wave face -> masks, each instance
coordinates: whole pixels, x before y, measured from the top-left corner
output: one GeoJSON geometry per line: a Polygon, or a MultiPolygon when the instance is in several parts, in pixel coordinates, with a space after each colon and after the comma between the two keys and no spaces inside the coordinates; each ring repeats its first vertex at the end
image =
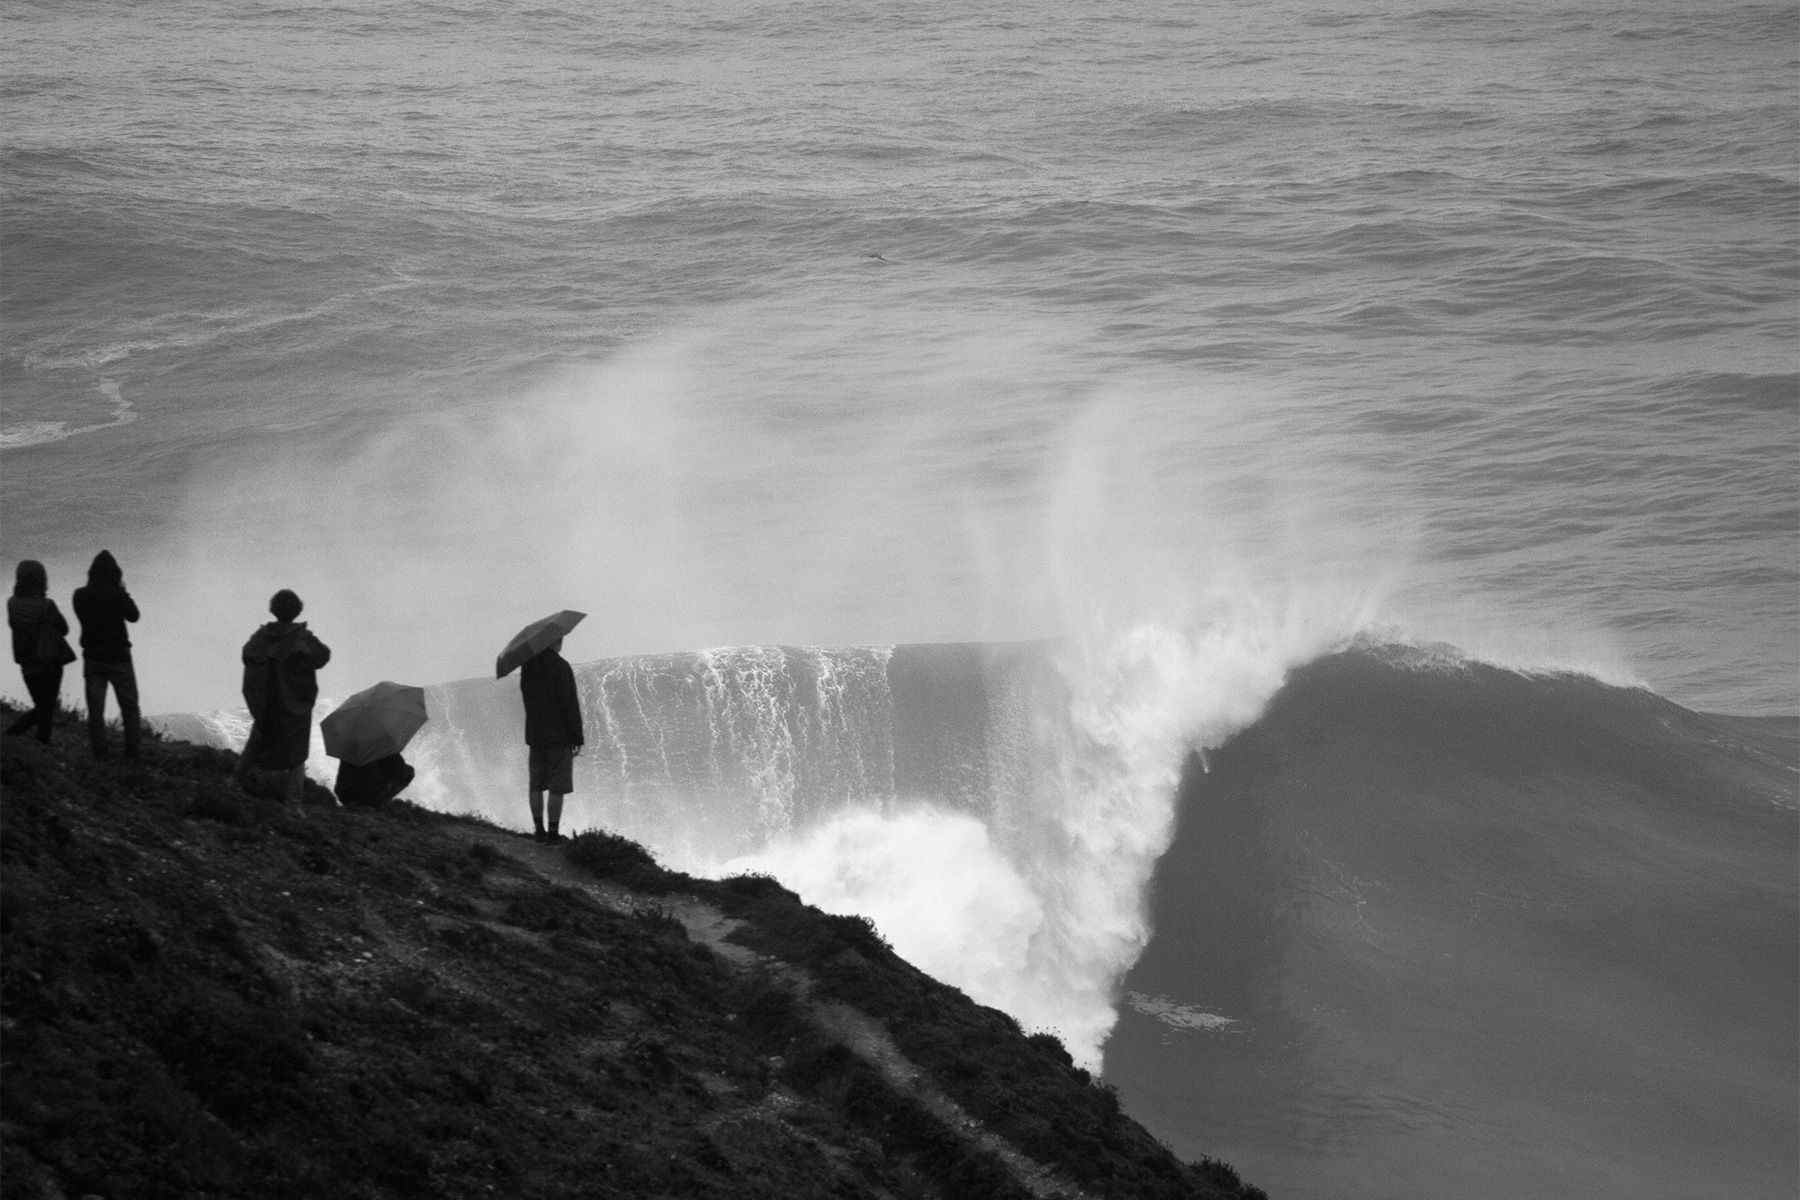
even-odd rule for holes
{"type": "Polygon", "coordinates": [[[1176,834],[1149,890],[1154,936],[1124,981],[1125,1011],[1105,1050],[1105,1071],[1135,1115],[1181,1152],[1221,1154],[1276,1196],[1307,1197],[1791,1197],[1796,1186],[1797,1070],[1796,723],[1710,716],[1578,676],[1530,675],[1390,649],[1335,653],[1298,669],[1258,721],[1183,774],[1176,834]]]}

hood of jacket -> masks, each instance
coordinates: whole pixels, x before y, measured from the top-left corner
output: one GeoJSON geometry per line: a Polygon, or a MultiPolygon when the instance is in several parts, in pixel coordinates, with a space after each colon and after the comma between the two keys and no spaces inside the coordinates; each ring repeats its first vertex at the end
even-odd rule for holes
{"type": "Polygon", "coordinates": [[[258,628],[244,645],[243,654],[245,661],[286,658],[309,635],[306,622],[286,622],[272,621],[258,628]]]}
{"type": "Polygon", "coordinates": [[[122,585],[122,570],[111,552],[104,549],[96,554],[88,570],[87,580],[89,587],[114,588],[122,585]]]}
{"type": "Polygon", "coordinates": [[[44,597],[47,593],[47,572],[42,563],[36,560],[23,560],[17,565],[13,595],[19,597],[44,597]]]}

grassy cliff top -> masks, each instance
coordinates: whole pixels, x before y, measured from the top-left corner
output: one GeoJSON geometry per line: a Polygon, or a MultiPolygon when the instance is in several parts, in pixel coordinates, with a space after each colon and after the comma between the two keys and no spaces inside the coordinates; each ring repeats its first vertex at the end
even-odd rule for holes
{"type": "Polygon", "coordinates": [[[341,810],[313,784],[304,818],[237,790],[231,753],[153,738],[137,760],[92,759],[81,729],[65,714],[51,745],[9,736],[0,755],[0,1199],[206,1197],[1167,1197],[1261,1196],[1221,1162],[1182,1163],[1121,1112],[1114,1092],[1075,1067],[1053,1036],[1033,1034],[897,959],[865,919],[825,915],[763,876],[705,882],[661,869],[638,845],[595,831],[556,846],[400,802],[375,811],[341,810]]]}

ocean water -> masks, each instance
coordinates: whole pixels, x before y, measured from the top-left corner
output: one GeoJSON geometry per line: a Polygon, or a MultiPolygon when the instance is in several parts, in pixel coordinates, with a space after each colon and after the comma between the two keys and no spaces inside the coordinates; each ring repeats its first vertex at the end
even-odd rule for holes
{"type": "Polygon", "coordinates": [[[1225,1156],[1274,1194],[1293,1197],[1784,1196],[1800,1174],[1800,1011],[1794,950],[1800,941],[1795,862],[1795,723],[1701,716],[1642,691],[1613,689],[1578,676],[1529,676],[1466,663],[1423,662],[1416,651],[1386,648],[1327,655],[1298,670],[1259,721],[1183,779],[1178,830],[1150,888],[1153,937],[1124,978],[1122,1016],[1106,1047],[1105,1067],[1133,1111],[1177,1150],[1225,1156]]]}
{"type": "Polygon", "coordinates": [[[589,707],[578,818],[627,830],[694,870],[773,869],[817,903],[871,912],[904,953],[1104,1067],[1132,1110],[1185,1153],[1223,1153],[1284,1196],[1386,1196],[1791,1194],[1794,1175],[1795,718],[1800,706],[1800,13],[1790,4],[1000,4],[657,3],[604,14],[569,4],[18,2],[0,20],[0,559],[42,558],[62,599],[104,545],[145,610],[134,647],[146,707],[229,741],[241,643],[285,585],[335,654],[324,687],[338,697],[383,677],[433,686],[419,791],[440,806],[520,822],[513,691],[478,678],[519,625],[566,606],[591,614],[569,642],[589,707]]]}

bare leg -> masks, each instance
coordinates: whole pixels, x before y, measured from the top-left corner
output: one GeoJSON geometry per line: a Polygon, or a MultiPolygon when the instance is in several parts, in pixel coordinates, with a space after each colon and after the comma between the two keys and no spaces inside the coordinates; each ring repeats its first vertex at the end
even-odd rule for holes
{"type": "Polygon", "coordinates": [[[542,789],[531,789],[529,793],[529,805],[535,833],[539,838],[545,833],[544,814],[544,797],[542,789]]]}
{"type": "Polygon", "coordinates": [[[547,819],[547,830],[549,837],[553,840],[559,836],[559,829],[565,794],[552,791],[549,795],[549,801],[547,819]]]}

